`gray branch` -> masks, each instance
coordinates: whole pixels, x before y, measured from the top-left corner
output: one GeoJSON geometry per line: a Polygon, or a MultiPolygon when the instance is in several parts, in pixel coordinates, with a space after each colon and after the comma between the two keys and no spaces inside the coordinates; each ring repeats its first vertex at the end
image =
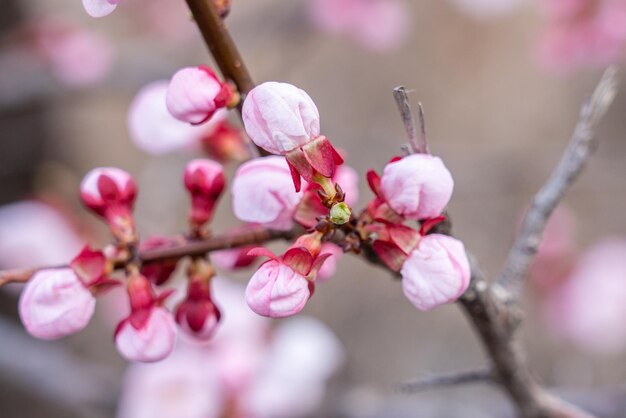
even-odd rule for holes
{"type": "Polygon", "coordinates": [[[575,130],[561,159],[548,180],[535,196],[532,205],[525,218],[519,233],[506,261],[504,270],[498,280],[499,284],[510,292],[513,299],[517,299],[521,290],[525,278],[540,244],[545,227],[550,216],[568,189],[581,172],[595,147],[595,128],[610,106],[617,92],[617,70],[611,66],[604,74],[591,97],[583,106],[575,130]]]}
{"type": "Polygon", "coordinates": [[[494,380],[494,373],[489,369],[473,370],[431,375],[414,380],[403,382],[398,385],[398,389],[402,392],[407,393],[414,393],[444,387],[474,383],[492,383],[494,380]]]}

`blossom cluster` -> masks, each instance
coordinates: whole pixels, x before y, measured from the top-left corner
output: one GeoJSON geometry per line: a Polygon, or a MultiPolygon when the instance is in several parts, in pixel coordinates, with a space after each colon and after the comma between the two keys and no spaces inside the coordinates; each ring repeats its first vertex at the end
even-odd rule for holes
{"type": "MultiPolygon", "coordinates": [[[[376,196],[358,217],[351,210],[358,197],[356,172],[343,164],[343,158],[328,138],[322,135],[319,112],[311,97],[301,89],[286,83],[268,82],[258,86],[248,93],[241,109],[245,131],[256,145],[274,155],[255,158],[239,166],[232,183],[233,210],[236,216],[249,225],[260,225],[278,230],[301,231],[299,237],[279,256],[264,248],[246,247],[216,254],[215,261],[230,268],[248,267],[260,256],[267,257],[250,279],[245,294],[248,306],[258,315],[276,318],[287,317],[301,312],[315,291],[316,284],[332,275],[340,250],[358,252],[369,245],[389,267],[402,275],[404,294],[418,309],[425,310],[456,300],[467,288],[469,281],[469,265],[461,242],[448,236],[429,233],[442,217],[452,193],[453,179],[441,159],[427,154],[416,154],[394,159],[386,166],[382,178],[372,171],[366,176],[376,196]],[[339,230],[345,239],[332,243],[339,230]],[[414,229],[404,223],[418,221],[414,229]]],[[[106,221],[116,242],[100,252],[85,247],[67,268],[39,271],[28,284],[20,299],[20,315],[25,326],[32,335],[45,339],[59,338],[84,328],[93,314],[97,296],[116,286],[125,285],[130,312],[116,327],[115,340],[119,353],[131,360],[155,362],[172,353],[179,329],[201,340],[211,339],[221,320],[221,311],[210,288],[215,269],[207,257],[193,256],[186,270],[187,286],[186,297],[171,311],[165,305],[173,290],[160,288],[167,284],[178,264],[177,259],[143,264],[138,252],[176,245],[176,239],[153,237],[140,242],[136,229],[133,208],[137,194],[137,187],[131,175],[118,168],[94,168],[81,182],[81,198],[86,207],[106,221]],[[118,277],[114,271],[125,266],[125,278],[118,277]]],[[[166,87],[160,83],[147,93],[163,100],[173,119],[195,129],[211,122],[221,110],[238,104],[239,95],[229,83],[220,81],[210,67],[188,67],[177,72],[166,87]]],[[[216,204],[226,187],[222,164],[212,160],[198,159],[188,163],[182,180],[191,198],[188,239],[197,240],[210,236],[208,225],[212,220],[216,204]]],[[[141,132],[154,117],[163,117],[162,106],[132,104],[130,112],[131,127],[141,132]]],[[[150,97],[137,100],[153,103],[150,97]]]]}

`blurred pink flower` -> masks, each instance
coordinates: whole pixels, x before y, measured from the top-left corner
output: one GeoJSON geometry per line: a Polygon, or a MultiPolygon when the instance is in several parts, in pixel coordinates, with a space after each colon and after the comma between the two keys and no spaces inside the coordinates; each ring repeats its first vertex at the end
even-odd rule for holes
{"type": "Polygon", "coordinates": [[[549,295],[545,302],[548,322],[556,332],[583,349],[602,354],[612,354],[626,349],[626,287],[626,241],[618,238],[608,238],[596,244],[582,255],[569,278],[549,295]]]}
{"type": "Polygon", "coordinates": [[[431,234],[422,237],[417,247],[410,253],[408,258],[404,263],[401,270],[403,291],[405,295],[416,308],[423,311],[432,309],[440,305],[452,302],[459,298],[466,290],[470,281],[470,268],[466,253],[462,242],[451,237],[439,234],[431,234]]]}
{"type": "Polygon", "coordinates": [[[233,210],[238,219],[247,222],[262,224],[271,228],[288,230],[293,226],[293,216],[297,206],[302,197],[302,192],[296,192],[293,187],[291,174],[287,163],[284,157],[274,156],[268,156],[251,160],[241,165],[238,169],[232,184],[233,210]]]}
{"type": "Polygon", "coordinates": [[[118,0],[82,0],[84,8],[89,15],[93,17],[103,17],[113,12],[117,6],[118,0]]]}
{"type": "Polygon", "coordinates": [[[576,221],[574,215],[570,209],[563,205],[559,205],[555,210],[548,222],[544,231],[543,238],[530,270],[530,276],[534,285],[543,290],[547,290],[565,280],[570,273],[577,249],[575,242],[575,237],[576,221]]]}
{"type": "Polygon", "coordinates": [[[23,201],[0,207],[0,267],[5,268],[26,268],[44,265],[58,265],[66,263],[74,257],[84,245],[70,222],[59,212],[47,204],[36,201],[23,201]]]}
{"type": "Polygon", "coordinates": [[[219,418],[225,402],[216,372],[217,365],[205,349],[184,343],[178,345],[171,356],[157,363],[149,364],[134,363],[128,368],[124,381],[121,397],[117,413],[117,418],[219,418]]]}
{"type": "Polygon", "coordinates": [[[341,34],[352,38],[364,47],[374,51],[381,52],[388,51],[399,47],[408,37],[410,26],[410,14],[404,1],[400,0],[309,0],[309,15],[312,23],[325,32],[337,35],[341,34]]]}
{"type": "Polygon", "coordinates": [[[52,18],[46,18],[36,22],[33,28],[35,45],[38,51],[48,64],[53,75],[63,84],[68,87],[77,88],[93,85],[103,80],[111,71],[114,60],[114,47],[108,38],[94,31],[60,19],[52,18]]]}
{"type": "Polygon", "coordinates": [[[547,69],[557,72],[565,72],[581,68],[589,68],[602,67],[616,62],[622,58],[626,49],[626,2],[622,0],[589,0],[585,1],[567,0],[544,0],[544,9],[547,19],[547,27],[539,43],[538,53],[540,61],[547,69]]]}
{"type": "MultiPolygon", "coordinates": [[[[193,126],[174,118],[167,109],[166,104],[167,87],[170,83],[166,80],[159,80],[146,85],[138,92],[130,106],[128,114],[128,125],[131,138],[136,146],[149,154],[160,155],[191,147],[198,143],[207,130],[207,125],[193,126]]],[[[223,120],[227,116],[225,111],[217,113],[211,120],[223,120]]]]}
{"type": "Polygon", "coordinates": [[[21,294],[19,304],[19,312],[22,322],[29,333],[38,338],[48,340],[54,340],[82,330],[89,322],[94,312],[96,300],[85,284],[78,277],[71,268],[49,270],[42,270],[35,274],[26,285],[21,294]]]}
{"type": "Polygon", "coordinates": [[[451,174],[440,158],[426,154],[413,154],[389,163],[385,167],[380,186],[383,194],[390,207],[398,214],[408,219],[415,220],[434,218],[440,215],[447,205],[453,192],[454,182],[451,174]]]}
{"type": "Polygon", "coordinates": [[[359,177],[357,172],[352,167],[345,165],[340,165],[337,169],[333,178],[334,182],[340,185],[345,195],[345,202],[350,206],[354,206],[358,202],[359,196],[359,191],[358,187],[359,177]]]}
{"type": "Polygon", "coordinates": [[[302,317],[282,323],[270,339],[268,321],[252,313],[246,305],[243,286],[215,277],[214,289],[224,307],[224,321],[213,340],[200,345],[181,340],[172,355],[164,361],[152,364],[131,364],[128,369],[117,418],[170,418],[174,416],[184,418],[201,418],[222,417],[234,411],[248,418],[306,417],[315,412],[323,398],[326,381],[343,361],[344,353],[340,343],[328,328],[315,319],[302,317]]]}
{"type": "Polygon", "coordinates": [[[250,246],[235,248],[211,252],[211,262],[218,268],[227,271],[232,271],[241,268],[249,267],[258,257],[248,255],[248,251],[256,247],[250,246]]]}

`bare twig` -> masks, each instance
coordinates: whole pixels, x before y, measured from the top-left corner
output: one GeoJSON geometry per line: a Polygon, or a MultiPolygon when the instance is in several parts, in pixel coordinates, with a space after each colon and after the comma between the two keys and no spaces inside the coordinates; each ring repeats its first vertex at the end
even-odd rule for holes
{"type": "Polygon", "coordinates": [[[421,103],[418,104],[418,111],[420,130],[419,136],[417,135],[414,120],[409,101],[406,88],[403,86],[399,86],[394,89],[393,94],[397,104],[409,141],[409,146],[413,153],[428,153],[428,148],[426,138],[425,124],[423,110],[421,103]]]}
{"type": "Polygon", "coordinates": [[[415,380],[403,382],[399,384],[399,390],[405,393],[414,393],[444,387],[473,383],[490,383],[494,382],[494,373],[488,369],[478,369],[476,370],[463,371],[444,374],[437,374],[423,377],[415,380]]]}
{"type": "Polygon", "coordinates": [[[525,218],[517,238],[507,258],[504,269],[498,281],[504,288],[508,289],[514,299],[518,297],[529,268],[540,244],[547,221],[555,208],[569,187],[581,172],[594,149],[595,127],[612,103],[617,91],[617,72],[615,68],[609,68],[604,74],[593,94],[582,108],[578,122],[564,155],[546,183],[535,196],[532,205],[525,218]]]}
{"type": "MultiPolygon", "coordinates": [[[[203,255],[214,251],[256,244],[261,244],[265,242],[280,239],[289,239],[297,234],[297,230],[283,231],[273,230],[261,227],[253,227],[240,232],[228,233],[201,240],[190,240],[182,238],[180,243],[166,247],[140,251],[139,259],[145,264],[167,261],[174,261],[187,256],[203,255]]],[[[60,266],[49,266],[30,269],[21,269],[0,271],[0,287],[9,283],[22,283],[28,281],[33,274],[40,270],[47,269],[67,267],[67,265],[60,266]]],[[[119,264],[117,268],[123,268],[125,264],[119,264]]]]}

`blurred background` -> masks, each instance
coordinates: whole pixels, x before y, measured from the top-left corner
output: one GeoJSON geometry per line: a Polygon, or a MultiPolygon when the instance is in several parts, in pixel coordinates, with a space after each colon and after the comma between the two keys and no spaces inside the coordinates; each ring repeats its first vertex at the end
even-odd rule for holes
{"type": "MultiPolygon", "coordinates": [[[[581,103],[592,90],[606,64],[623,62],[626,55],[626,20],[611,22],[614,37],[602,33],[593,11],[611,2],[610,16],[626,16],[626,1],[585,0],[588,9],[571,13],[557,0],[383,0],[388,5],[369,10],[378,0],[234,0],[227,23],[256,82],[272,80],[290,82],[309,92],[320,110],[323,133],[347,153],[347,162],[363,177],[369,168],[380,170],[406,140],[391,92],[396,85],[406,85],[413,103],[424,103],[430,150],[443,158],[457,182],[450,209],[455,231],[491,278],[499,273],[523,211],[558,160],[576,122],[581,103]]],[[[169,79],[178,68],[212,62],[182,0],[123,0],[109,17],[89,17],[79,0],[2,0],[0,19],[0,204],[0,268],[11,268],[68,262],[85,241],[101,247],[109,241],[105,226],[81,208],[77,191],[81,177],[94,166],[117,166],[134,174],[140,189],[136,215],[142,236],[184,232],[188,199],[180,183],[185,162],[204,153],[199,145],[157,152],[134,141],[128,130],[128,109],[137,92],[149,82],[169,79]]],[[[626,95],[621,91],[598,133],[601,144],[584,173],[567,196],[548,235],[552,243],[536,266],[524,303],[527,316],[523,331],[531,363],[543,382],[578,403],[593,407],[598,416],[621,417],[626,413],[626,235],[626,95]],[[610,246],[600,278],[579,278],[580,265],[610,246]],[[616,284],[608,291],[598,283],[609,275],[616,284]]],[[[497,388],[475,385],[404,396],[395,389],[398,382],[425,375],[481,367],[488,363],[481,346],[460,310],[454,304],[421,314],[403,297],[399,284],[387,274],[347,256],[339,260],[336,276],[319,287],[304,312],[326,324],[343,348],[343,360],[320,398],[304,416],[347,417],[513,417],[508,401],[497,388]]],[[[99,314],[85,331],[57,342],[40,342],[23,332],[17,313],[18,286],[0,292],[0,403],[5,417],[76,417],[121,416],[118,407],[127,365],[116,352],[112,339],[116,303],[99,303],[99,314]]],[[[226,194],[213,224],[216,233],[238,224],[226,194]]],[[[253,270],[219,273],[243,285],[253,270]]],[[[360,184],[360,208],[372,197],[365,181],[360,184]]],[[[235,417],[230,411],[216,408],[214,417],[235,417]]],[[[236,162],[227,166],[232,176],[236,162]]]]}

